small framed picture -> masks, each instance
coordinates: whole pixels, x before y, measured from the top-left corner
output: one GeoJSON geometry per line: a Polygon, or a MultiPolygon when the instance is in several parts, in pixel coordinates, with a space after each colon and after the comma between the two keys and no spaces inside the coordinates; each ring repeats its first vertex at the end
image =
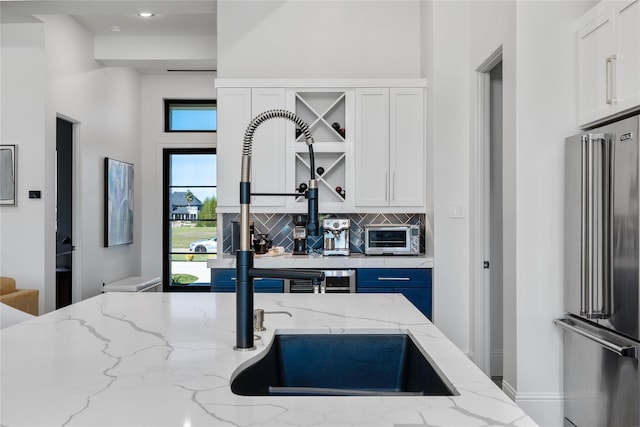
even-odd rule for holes
{"type": "Polygon", "coordinates": [[[105,223],[104,234],[104,247],[108,247],[129,244],[133,243],[133,224],[134,212],[133,199],[134,170],[132,164],[116,160],[109,158],[105,158],[105,198],[104,205],[105,209],[104,214],[105,223]]]}
{"type": "Polygon", "coordinates": [[[17,145],[0,145],[0,206],[17,206],[17,145]]]}

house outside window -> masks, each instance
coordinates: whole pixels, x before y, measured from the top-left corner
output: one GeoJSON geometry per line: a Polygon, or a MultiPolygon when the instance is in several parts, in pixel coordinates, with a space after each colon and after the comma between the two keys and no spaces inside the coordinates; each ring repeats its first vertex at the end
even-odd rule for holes
{"type": "Polygon", "coordinates": [[[190,190],[185,191],[175,191],[170,194],[170,220],[197,220],[203,204],[190,190]]]}

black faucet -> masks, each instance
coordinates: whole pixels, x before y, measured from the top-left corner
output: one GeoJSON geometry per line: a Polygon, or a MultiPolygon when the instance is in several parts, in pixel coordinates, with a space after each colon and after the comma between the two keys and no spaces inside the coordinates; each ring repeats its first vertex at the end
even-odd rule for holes
{"type": "Polygon", "coordinates": [[[320,230],[318,216],[318,192],[317,181],[315,177],[315,166],[313,148],[313,139],[308,126],[302,119],[293,113],[285,110],[270,110],[256,116],[250,123],[245,132],[244,136],[241,171],[240,192],[240,247],[236,254],[236,341],[235,350],[246,351],[255,349],[253,330],[254,292],[254,278],[301,279],[311,280],[314,286],[318,286],[324,279],[324,272],[314,270],[282,269],[262,269],[253,267],[254,252],[251,247],[250,236],[250,200],[252,195],[286,195],[299,197],[300,193],[287,194],[261,193],[251,193],[250,186],[251,153],[254,133],[258,126],[267,120],[274,118],[283,118],[294,122],[304,136],[309,149],[310,165],[310,178],[308,187],[304,194],[308,201],[307,236],[320,236],[320,230]]]}

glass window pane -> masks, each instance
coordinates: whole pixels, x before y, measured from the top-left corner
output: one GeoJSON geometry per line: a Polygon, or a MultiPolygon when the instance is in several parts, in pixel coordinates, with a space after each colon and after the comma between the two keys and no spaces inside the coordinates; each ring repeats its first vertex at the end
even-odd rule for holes
{"type": "Polygon", "coordinates": [[[216,102],[212,100],[208,101],[184,100],[165,100],[165,132],[203,132],[213,132],[217,130],[217,109],[216,102]]]}
{"type": "Polygon", "coordinates": [[[170,189],[169,206],[169,220],[215,220],[215,213],[217,206],[217,192],[215,187],[187,188],[174,187],[170,189]]]}
{"type": "Polygon", "coordinates": [[[214,149],[207,149],[203,155],[203,149],[165,149],[165,177],[166,189],[165,208],[168,212],[165,231],[165,251],[166,257],[164,275],[167,285],[164,290],[185,291],[193,290],[206,291],[210,286],[210,270],[207,266],[207,260],[217,256],[217,216],[216,157],[214,149]]]}
{"type": "Polygon", "coordinates": [[[176,220],[171,222],[169,237],[170,241],[170,253],[192,253],[196,254],[209,253],[213,254],[217,253],[217,246],[216,231],[217,233],[216,221],[186,221],[176,220]]]}
{"type": "MultiPolygon", "coordinates": [[[[216,154],[172,154],[170,160],[170,166],[171,172],[170,181],[170,185],[174,187],[181,186],[181,187],[194,186],[217,186],[216,178],[217,174],[216,161],[216,154]]],[[[198,194],[199,197],[206,196],[211,197],[211,194],[204,195],[198,194]]]]}
{"type": "Polygon", "coordinates": [[[215,131],[217,128],[217,110],[207,110],[200,108],[189,109],[183,108],[175,108],[171,110],[170,125],[170,129],[174,131],[215,131]]]}
{"type": "Polygon", "coordinates": [[[172,261],[169,265],[169,276],[171,279],[171,287],[174,288],[184,287],[197,285],[206,286],[211,286],[211,270],[207,266],[206,259],[201,259],[203,255],[195,255],[191,261],[185,259],[189,255],[172,255],[172,261]]]}

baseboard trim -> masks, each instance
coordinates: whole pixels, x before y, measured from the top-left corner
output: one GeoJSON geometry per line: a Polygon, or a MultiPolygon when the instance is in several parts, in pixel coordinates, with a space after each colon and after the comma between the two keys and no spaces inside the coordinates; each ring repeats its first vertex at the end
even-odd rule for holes
{"type": "Polygon", "coordinates": [[[503,380],[502,386],[502,390],[538,424],[543,427],[564,427],[564,393],[540,393],[518,392],[507,382],[503,380]]]}
{"type": "Polygon", "coordinates": [[[503,378],[502,385],[502,389],[509,398],[515,402],[516,400],[516,390],[504,379],[503,378]]]}

